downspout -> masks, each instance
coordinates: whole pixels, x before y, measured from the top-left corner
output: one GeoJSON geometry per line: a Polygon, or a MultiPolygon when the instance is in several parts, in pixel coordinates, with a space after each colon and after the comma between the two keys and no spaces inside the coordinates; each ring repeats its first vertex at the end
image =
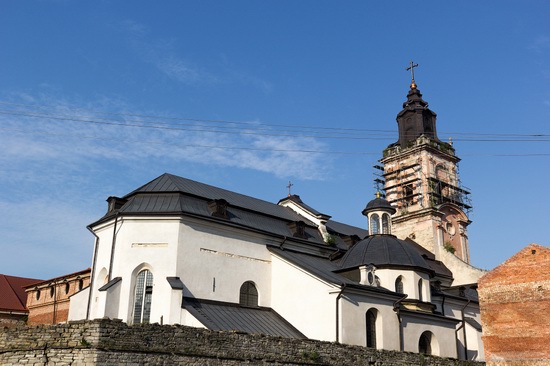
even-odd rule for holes
{"type": "Polygon", "coordinates": [[[109,268],[108,277],[108,281],[111,281],[112,277],[112,268],[114,260],[114,253],[116,242],[117,226],[119,214],[119,212],[117,212],[115,216],[114,228],[113,231],[112,244],[110,258],[109,268]]]}
{"type": "Polygon", "coordinates": [[[462,329],[463,330],[464,344],[464,360],[468,360],[467,352],[468,352],[467,346],[466,331],[465,322],[464,311],[466,307],[470,304],[471,300],[469,298],[467,302],[462,308],[461,311],[462,323],[459,328],[458,327],[455,331],[456,340],[457,354],[458,357],[459,351],[459,346],[458,331],[462,329]]]}
{"type": "Polygon", "coordinates": [[[468,358],[468,353],[467,355],[468,350],[467,343],[466,330],[464,312],[465,308],[470,304],[471,300],[469,298],[468,301],[466,305],[461,309],[462,320],[463,330],[464,342],[464,346],[465,360],[469,359],[468,358]]]}
{"type": "Polygon", "coordinates": [[[92,293],[94,283],[96,266],[97,254],[99,242],[99,238],[91,228],[90,226],[87,226],[87,229],[95,236],[94,251],[92,265],[92,269],[89,287],[89,292],[87,308],[86,315],[86,320],[89,320],[90,316],[91,301],[93,293],[93,291],[92,293]]]}
{"type": "Polygon", "coordinates": [[[347,285],[344,283],[343,285],[342,283],[342,288],[338,295],[336,299],[336,343],[339,343],[339,325],[340,327],[339,320],[339,301],[343,294],[344,290],[345,290],[347,285]]]}
{"type": "Polygon", "coordinates": [[[53,296],[54,300],[53,305],[53,315],[52,324],[54,325],[56,324],[57,316],[56,317],[57,309],[57,285],[54,281],[53,288],[54,292],[53,296]]]}
{"type": "Polygon", "coordinates": [[[393,305],[393,309],[396,313],[399,325],[399,335],[400,351],[404,351],[404,341],[403,337],[402,320],[400,316],[400,303],[408,297],[409,296],[405,294],[402,298],[398,299],[393,305]]]}

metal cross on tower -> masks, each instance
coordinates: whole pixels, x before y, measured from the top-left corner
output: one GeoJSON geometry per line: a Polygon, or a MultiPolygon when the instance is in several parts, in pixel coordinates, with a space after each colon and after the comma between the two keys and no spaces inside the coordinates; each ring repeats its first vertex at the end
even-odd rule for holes
{"type": "Polygon", "coordinates": [[[410,69],[412,78],[411,84],[411,88],[413,89],[417,89],[416,88],[414,73],[414,68],[419,66],[418,64],[414,64],[414,62],[412,61],[410,61],[410,66],[407,68],[406,69],[408,72],[410,69]]]}

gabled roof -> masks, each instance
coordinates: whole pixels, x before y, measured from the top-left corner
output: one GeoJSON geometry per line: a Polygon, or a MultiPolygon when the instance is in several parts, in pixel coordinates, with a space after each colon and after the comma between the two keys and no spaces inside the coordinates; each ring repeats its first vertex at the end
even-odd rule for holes
{"type": "Polygon", "coordinates": [[[11,276],[0,274],[0,310],[11,311],[27,311],[26,305],[27,295],[24,288],[28,285],[41,281],[37,279],[26,278],[11,276]]]}
{"type": "Polygon", "coordinates": [[[285,337],[288,338],[307,338],[271,308],[259,307],[255,308],[249,307],[244,307],[237,304],[207,300],[188,298],[184,298],[183,303],[184,308],[190,312],[194,317],[210,330],[239,331],[254,334],[260,334],[285,337]]]}
{"type": "MultiPolygon", "coordinates": [[[[316,225],[290,208],[188,179],[166,173],[119,199],[120,205],[116,209],[109,212],[101,219],[89,226],[93,226],[111,218],[117,214],[128,215],[179,215],[184,214],[203,217],[225,224],[244,227],[248,229],[258,230],[282,237],[292,238],[295,234],[288,223],[301,221],[305,222],[305,237],[299,239],[325,246],[324,240],[316,225]],[[221,218],[212,214],[209,204],[215,200],[225,200],[227,204],[227,217],[221,218]]],[[[337,233],[345,235],[357,235],[361,237],[365,236],[365,230],[333,221],[329,221],[330,228],[337,233]]],[[[336,245],[344,248],[343,242],[336,245]]]]}
{"type": "Polygon", "coordinates": [[[304,218],[281,206],[262,200],[234,192],[170,174],[166,173],[123,197],[127,199],[139,193],[143,193],[176,192],[203,198],[216,199],[225,199],[230,205],[293,221],[304,218]]]}

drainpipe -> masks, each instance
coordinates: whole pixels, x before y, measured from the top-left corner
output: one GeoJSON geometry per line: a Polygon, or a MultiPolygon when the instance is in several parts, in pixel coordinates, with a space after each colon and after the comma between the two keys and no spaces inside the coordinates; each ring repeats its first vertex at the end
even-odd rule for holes
{"type": "Polygon", "coordinates": [[[112,277],[112,268],[114,260],[114,253],[116,241],[117,227],[119,212],[117,212],[115,216],[114,228],[113,231],[112,244],[111,251],[109,268],[108,277],[108,281],[111,281],[112,277]]]}
{"type": "Polygon", "coordinates": [[[400,303],[408,297],[409,296],[405,294],[402,298],[398,299],[393,305],[393,309],[396,313],[399,325],[399,333],[400,351],[404,351],[404,341],[403,337],[402,320],[400,316],[400,303]]]}
{"type": "Polygon", "coordinates": [[[336,343],[339,343],[339,301],[343,294],[344,290],[345,290],[347,285],[344,283],[342,286],[341,290],[338,295],[336,299],[336,343]]]}
{"type": "Polygon", "coordinates": [[[53,297],[53,315],[52,324],[54,325],[56,324],[57,316],[56,317],[57,309],[57,285],[54,280],[53,289],[54,290],[53,297]]]}
{"type": "Polygon", "coordinates": [[[86,315],[86,320],[89,320],[90,318],[91,298],[92,300],[93,291],[92,293],[94,283],[96,267],[97,254],[99,242],[99,238],[91,228],[90,226],[87,226],[87,228],[92,234],[95,238],[94,247],[94,251],[92,265],[92,269],[89,286],[89,294],[86,315]]]}
{"type": "Polygon", "coordinates": [[[466,307],[470,304],[471,300],[469,298],[467,302],[461,309],[461,313],[462,323],[459,328],[458,327],[455,331],[456,340],[457,352],[457,357],[459,353],[459,346],[458,331],[463,330],[464,344],[464,360],[468,360],[467,352],[468,352],[467,346],[466,331],[465,322],[464,311],[466,307]]]}

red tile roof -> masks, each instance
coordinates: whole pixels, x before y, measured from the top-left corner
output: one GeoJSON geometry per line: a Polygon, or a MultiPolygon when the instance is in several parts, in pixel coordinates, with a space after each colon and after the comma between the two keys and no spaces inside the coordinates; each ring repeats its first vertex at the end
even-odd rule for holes
{"type": "Polygon", "coordinates": [[[0,310],[9,311],[26,311],[26,302],[27,296],[24,287],[32,283],[35,283],[41,280],[11,276],[0,274],[0,310]]]}

